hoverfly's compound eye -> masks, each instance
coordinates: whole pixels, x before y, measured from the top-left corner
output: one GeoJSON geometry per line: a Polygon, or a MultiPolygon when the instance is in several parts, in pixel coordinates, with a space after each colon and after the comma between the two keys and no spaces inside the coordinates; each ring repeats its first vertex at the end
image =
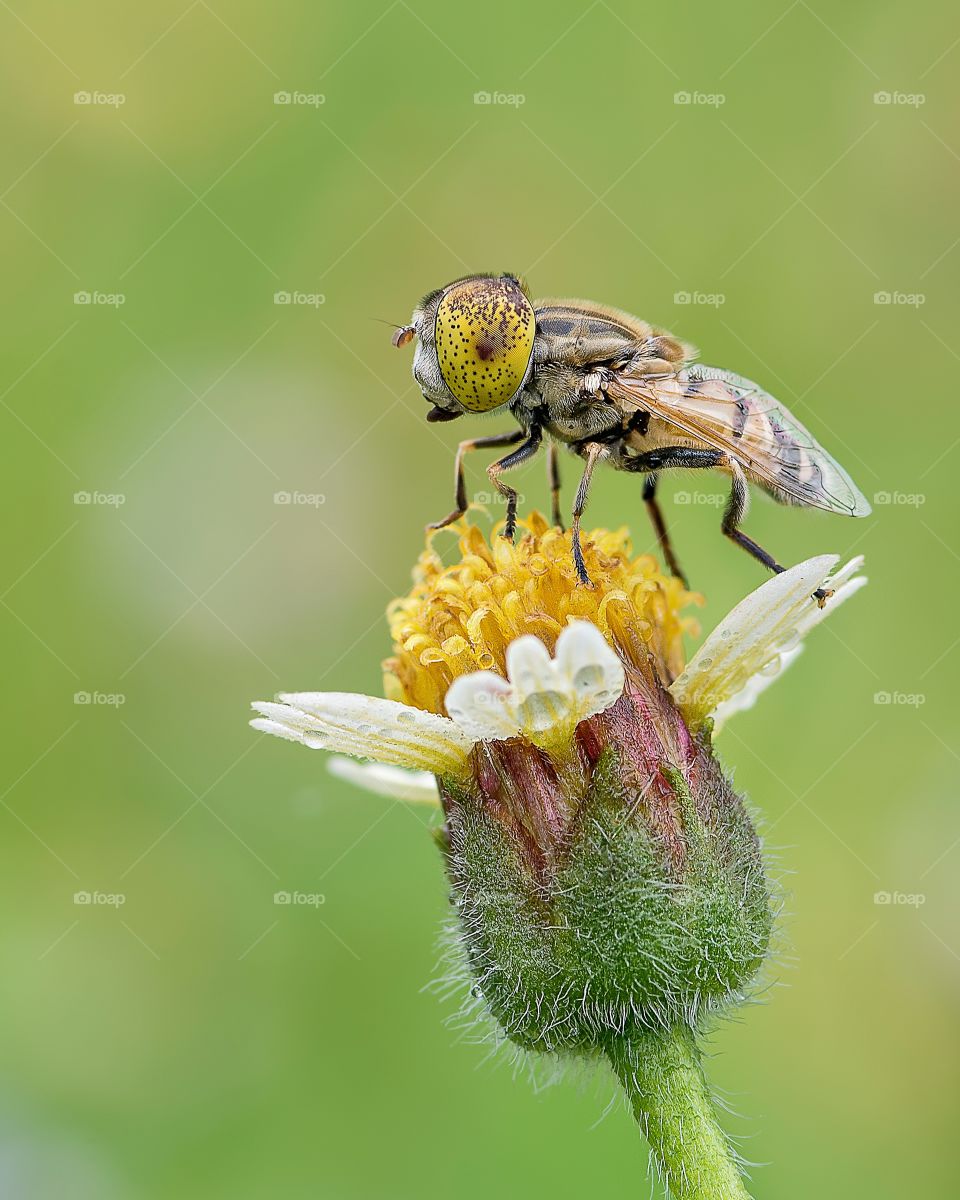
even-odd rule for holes
{"type": "Polygon", "coordinates": [[[440,370],[449,389],[464,408],[476,412],[488,411],[509,402],[523,384],[533,349],[536,323],[533,308],[516,279],[505,277],[474,277],[452,285],[442,299],[437,310],[435,329],[436,346],[440,370]]]}

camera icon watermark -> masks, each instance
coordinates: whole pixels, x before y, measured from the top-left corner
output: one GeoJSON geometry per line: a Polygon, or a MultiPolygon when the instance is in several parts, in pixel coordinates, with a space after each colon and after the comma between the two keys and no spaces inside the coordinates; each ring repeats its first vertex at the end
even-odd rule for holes
{"type": "MultiPolygon", "coordinates": [[[[484,506],[493,505],[505,505],[507,502],[507,498],[503,496],[497,491],[494,492],[480,491],[473,495],[473,503],[484,506]]],[[[525,496],[518,493],[516,498],[518,506],[524,505],[526,501],[525,496]]]]}
{"type": "Polygon", "coordinates": [[[722,93],[709,93],[698,91],[689,91],[683,90],[674,93],[673,100],[674,105],[712,107],[717,109],[726,103],[726,96],[722,93]]]}
{"type": "Polygon", "coordinates": [[[80,90],[73,94],[73,103],[77,106],[104,107],[112,107],[117,109],[126,103],[126,95],[122,93],[111,93],[99,91],[80,90]]]}
{"type": "Polygon", "coordinates": [[[118,908],[123,906],[126,902],[126,895],[122,893],[109,893],[98,891],[84,891],[73,893],[73,903],[78,906],[103,907],[111,907],[118,908]]]}
{"type": "Polygon", "coordinates": [[[695,492],[680,490],[673,494],[673,500],[675,504],[689,506],[699,506],[711,508],[722,507],[727,501],[725,497],[712,493],[695,492]]]}
{"type": "Polygon", "coordinates": [[[926,904],[926,895],[922,893],[908,893],[897,891],[890,891],[882,890],[874,893],[874,904],[880,906],[901,906],[918,908],[926,904]]]}
{"type": "Polygon", "coordinates": [[[524,93],[510,93],[499,91],[487,91],[483,90],[473,93],[473,104],[480,106],[499,106],[512,107],[517,109],[527,101],[524,93]]]}
{"type": "Polygon", "coordinates": [[[709,293],[697,291],[693,292],[685,291],[674,292],[673,303],[678,306],[695,305],[707,306],[717,308],[725,304],[726,298],[724,293],[709,293]]]}
{"type": "Polygon", "coordinates": [[[873,502],[875,506],[894,506],[919,508],[926,503],[926,495],[922,493],[911,493],[895,491],[881,491],[874,493],[873,502]]]}
{"type": "Polygon", "coordinates": [[[273,504],[283,506],[295,506],[319,508],[327,502],[325,494],[294,491],[278,491],[273,494],[273,504]]]}
{"type": "Polygon", "coordinates": [[[78,691],[73,694],[73,703],[78,706],[109,707],[119,708],[126,703],[126,696],[122,693],[108,693],[97,691],[92,692],[86,691],[78,691]]]}
{"type": "Polygon", "coordinates": [[[278,906],[307,907],[317,908],[326,903],[326,896],[322,893],[317,893],[297,891],[288,891],[284,890],[275,892],[273,896],[273,903],[278,906]]]}
{"type": "Polygon", "coordinates": [[[922,293],[911,293],[899,291],[879,291],[874,293],[873,299],[874,305],[885,306],[898,306],[919,308],[926,303],[926,295],[922,293]]]}
{"type": "Polygon", "coordinates": [[[874,693],[873,700],[875,705],[884,706],[918,708],[926,703],[926,697],[924,693],[910,693],[899,691],[889,691],[883,690],[874,693]]]}
{"type": "Polygon", "coordinates": [[[126,297],[124,293],[109,293],[97,291],[80,290],[73,294],[73,303],[78,306],[107,307],[119,308],[126,303],[126,297]]]}
{"type": "Polygon", "coordinates": [[[317,309],[326,302],[325,294],[299,291],[290,291],[283,290],[274,292],[273,303],[279,306],[311,307],[317,309]]]}
{"type": "Polygon", "coordinates": [[[325,94],[299,91],[278,91],[273,94],[273,103],[277,106],[304,107],[317,109],[325,104],[326,100],[325,94]]]}
{"type": "Polygon", "coordinates": [[[119,508],[127,501],[124,493],[109,493],[97,491],[78,491],[73,494],[73,504],[80,506],[107,507],[119,508]]]}
{"type": "Polygon", "coordinates": [[[899,91],[892,92],[883,90],[873,93],[873,104],[880,106],[903,107],[912,107],[917,109],[926,103],[926,95],[922,93],[910,93],[899,91]]]}

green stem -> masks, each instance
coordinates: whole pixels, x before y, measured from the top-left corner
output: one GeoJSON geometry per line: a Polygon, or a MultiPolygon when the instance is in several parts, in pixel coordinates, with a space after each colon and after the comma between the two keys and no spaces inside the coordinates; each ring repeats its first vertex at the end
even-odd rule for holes
{"type": "Polygon", "coordinates": [[[749,1200],[749,1196],[713,1108],[693,1034],[684,1027],[670,1032],[646,1032],[612,1040],[606,1052],[629,1098],[635,1116],[660,1165],[664,1180],[675,1200],[749,1200]]]}

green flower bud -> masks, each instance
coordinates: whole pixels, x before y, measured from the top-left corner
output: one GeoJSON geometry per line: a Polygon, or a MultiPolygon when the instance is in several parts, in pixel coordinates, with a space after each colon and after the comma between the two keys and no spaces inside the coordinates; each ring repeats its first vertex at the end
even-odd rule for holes
{"type": "Polygon", "coordinates": [[[551,1051],[604,1049],[612,1034],[698,1024],[703,1014],[740,996],[762,962],[770,939],[771,907],[758,838],[743,803],[725,777],[705,736],[694,738],[655,672],[627,664],[624,692],[613,706],[581,723],[562,759],[522,740],[480,743],[473,751],[471,781],[441,780],[447,863],[465,954],[480,993],[505,1034],[524,1048],[551,1051]]]}

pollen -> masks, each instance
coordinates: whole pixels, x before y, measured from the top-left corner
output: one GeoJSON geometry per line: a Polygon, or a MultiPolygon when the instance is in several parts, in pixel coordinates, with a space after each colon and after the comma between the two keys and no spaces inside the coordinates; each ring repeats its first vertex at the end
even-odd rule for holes
{"type": "Polygon", "coordinates": [[[458,535],[459,560],[445,566],[433,543],[439,534],[432,532],[415,568],[412,592],[388,605],[387,615],[395,652],[383,665],[386,696],[437,714],[443,714],[445,693],[456,678],[483,669],[506,675],[506,648],[517,637],[533,633],[552,654],[558,635],[572,619],[594,623],[621,659],[647,671],[652,665],[667,686],[684,670],[683,634],[697,635],[697,621],[683,611],[703,598],[686,590],[678,579],[665,575],[652,555],[635,556],[627,530],[597,529],[582,535],[584,557],[593,588],[579,583],[573,563],[570,533],[552,526],[537,512],[519,523],[515,545],[498,535],[503,525],[496,526],[488,539],[477,526],[464,519],[451,527],[458,535]]]}

